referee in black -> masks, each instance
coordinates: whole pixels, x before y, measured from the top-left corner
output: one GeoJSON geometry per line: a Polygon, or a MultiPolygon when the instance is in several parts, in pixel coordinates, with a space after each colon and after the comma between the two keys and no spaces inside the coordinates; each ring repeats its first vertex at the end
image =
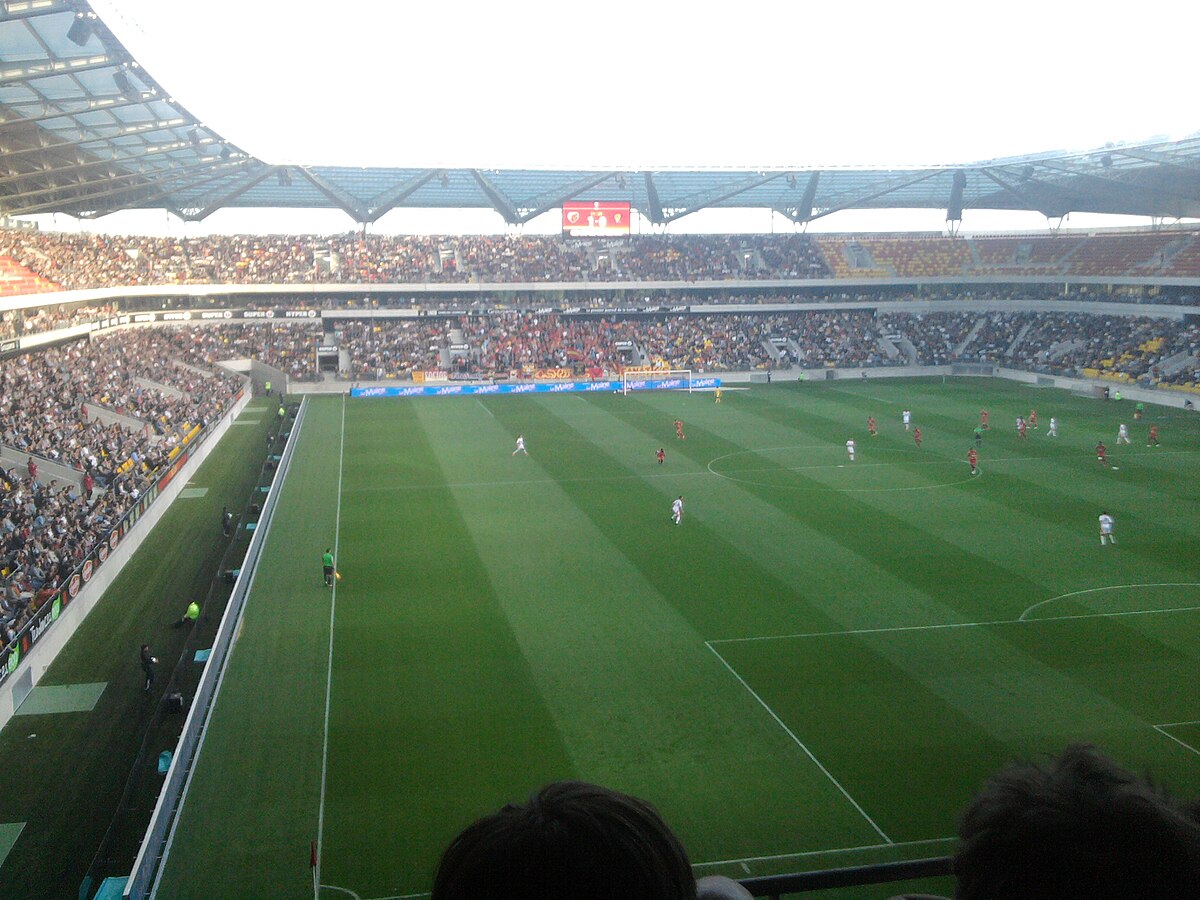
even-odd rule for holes
{"type": "Polygon", "coordinates": [[[140,664],[145,676],[145,680],[144,691],[149,691],[154,681],[154,671],[153,666],[158,663],[157,658],[152,655],[148,644],[142,644],[140,654],[140,664]]]}

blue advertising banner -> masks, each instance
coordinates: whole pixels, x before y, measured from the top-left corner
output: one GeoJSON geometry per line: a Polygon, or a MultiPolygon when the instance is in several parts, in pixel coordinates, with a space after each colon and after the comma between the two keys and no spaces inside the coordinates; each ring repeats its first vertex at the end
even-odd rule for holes
{"type": "MultiPolygon", "coordinates": [[[[386,386],[359,388],[351,388],[350,397],[409,397],[454,396],[540,393],[560,393],[622,391],[621,381],[581,382],[529,383],[516,383],[472,385],[461,384],[386,386]]],[[[663,379],[648,377],[627,383],[630,390],[678,390],[689,388],[687,379],[675,377],[663,379]]],[[[721,386],[721,378],[692,378],[691,389],[709,389],[721,386]]]]}

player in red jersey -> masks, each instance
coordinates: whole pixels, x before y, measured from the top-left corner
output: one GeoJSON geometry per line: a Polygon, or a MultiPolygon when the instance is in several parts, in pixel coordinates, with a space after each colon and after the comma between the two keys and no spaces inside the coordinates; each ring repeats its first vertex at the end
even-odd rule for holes
{"type": "Polygon", "coordinates": [[[1035,429],[1038,429],[1038,418],[1036,410],[1031,408],[1031,410],[1028,419],[1029,426],[1035,429]]]}
{"type": "Polygon", "coordinates": [[[1097,443],[1095,450],[1097,456],[1097,460],[1103,465],[1108,466],[1107,455],[1107,449],[1103,442],[1101,441],[1097,443]]]}
{"type": "Polygon", "coordinates": [[[677,419],[674,423],[677,435],[677,439],[683,440],[685,437],[683,424],[681,420],[677,419]]]}
{"type": "Polygon", "coordinates": [[[656,458],[659,465],[664,464],[665,460],[665,450],[661,447],[656,454],[656,458]]]}
{"type": "Polygon", "coordinates": [[[1018,436],[1023,439],[1027,439],[1027,424],[1025,418],[1018,418],[1017,423],[1018,436]]]}
{"type": "Polygon", "coordinates": [[[971,471],[971,475],[977,475],[978,473],[977,465],[978,457],[977,451],[973,448],[968,451],[967,458],[971,471]]]}
{"type": "Polygon", "coordinates": [[[1156,447],[1160,446],[1158,435],[1158,425],[1150,425],[1147,446],[1152,446],[1156,447]]]}
{"type": "Polygon", "coordinates": [[[869,433],[872,436],[877,436],[876,420],[873,416],[869,416],[867,422],[869,433]]]}
{"type": "Polygon", "coordinates": [[[922,443],[922,435],[921,431],[919,427],[914,429],[913,434],[914,440],[917,447],[920,448],[922,443]]]}
{"type": "Polygon", "coordinates": [[[980,414],[980,423],[981,427],[985,430],[989,430],[989,412],[986,410],[982,410],[980,414]]]}

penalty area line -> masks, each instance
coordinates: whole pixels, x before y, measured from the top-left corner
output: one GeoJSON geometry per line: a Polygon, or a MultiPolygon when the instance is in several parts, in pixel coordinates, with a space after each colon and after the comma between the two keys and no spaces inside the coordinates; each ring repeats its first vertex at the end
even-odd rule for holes
{"type": "Polygon", "coordinates": [[[719,652],[708,642],[704,642],[709,649],[742,686],[759,704],[785,733],[858,812],[888,846],[895,843],[881,828],[836,778],[763,699],[719,652]]]}
{"type": "Polygon", "coordinates": [[[830,631],[715,639],[706,640],[707,645],[730,643],[864,635],[1009,625],[1025,625],[1081,619],[1107,618],[1187,612],[1200,610],[1200,605],[1183,607],[1172,607],[1138,610],[1053,616],[1030,619],[1009,619],[954,623],[882,627],[830,631]]]}
{"type": "Polygon", "coordinates": [[[1158,732],[1173,741],[1179,744],[1194,754],[1200,755],[1200,750],[1177,737],[1169,733],[1166,729],[1175,725],[1181,725],[1200,724],[1196,722],[1184,722],[1180,723],[1173,723],[1166,725],[1157,725],[1151,726],[1158,732]]]}

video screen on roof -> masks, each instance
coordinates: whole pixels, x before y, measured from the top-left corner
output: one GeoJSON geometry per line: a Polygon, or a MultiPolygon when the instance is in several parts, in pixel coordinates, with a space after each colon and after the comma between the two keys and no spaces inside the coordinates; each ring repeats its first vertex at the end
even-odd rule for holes
{"type": "Polygon", "coordinates": [[[631,203],[616,201],[569,201],[563,203],[562,214],[562,225],[563,233],[573,237],[614,236],[627,236],[630,232],[631,203]]]}

